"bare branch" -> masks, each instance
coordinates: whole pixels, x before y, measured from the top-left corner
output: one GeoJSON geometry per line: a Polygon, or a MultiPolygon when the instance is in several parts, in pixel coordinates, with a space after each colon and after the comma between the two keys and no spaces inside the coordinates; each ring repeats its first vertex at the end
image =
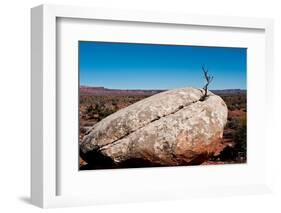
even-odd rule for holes
{"type": "Polygon", "coordinates": [[[202,98],[201,99],[201,100],[205,100],[206,96],[207,98],[208,88],[209,84],[211,83],[214,77],[208,74],[208,69],[206,69],[204,65],[202,65],[202,69],[204,74],[204,77],[206,80],[207,81],[204,87],[203,86],[204,92],[204,94],[202,98]]]}

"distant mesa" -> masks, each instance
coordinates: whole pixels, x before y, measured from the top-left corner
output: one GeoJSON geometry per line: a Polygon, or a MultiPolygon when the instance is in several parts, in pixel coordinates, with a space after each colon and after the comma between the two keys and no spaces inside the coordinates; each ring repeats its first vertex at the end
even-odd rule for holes
{"type": "MultiPolygon", "coordinates": [[[[129,90],[121,89],[111,89],[103,87],[84,86],[80,86],[80,95],[95,95],[99,96],[106,95],[141,95],[148,96],[163,92],[167,90],[153,89],[149,90],[139,89],[127,89],[129,90]]],[[[222,90],[211,90],[211,92],[212,92],[219,95],[228,94],[238,94],[240,93],[245,94],[246,92],[246,90],[238,89],[226,89],[222,90]]]]}
{"type": "Polygon", "coordinates": [[[80,89],[80,95],[153,95],[167,90],[146,90],[136,89],[132,90],[116,89],[110,89],[103,87],[97,87],[81,86],[80,89]]]}

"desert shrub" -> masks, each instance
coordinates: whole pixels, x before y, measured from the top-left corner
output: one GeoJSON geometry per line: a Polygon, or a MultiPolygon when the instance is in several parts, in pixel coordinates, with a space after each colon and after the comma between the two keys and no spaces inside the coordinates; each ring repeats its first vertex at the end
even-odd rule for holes
{"type": "Polygon", "coordinates": [[[235,129],[239,128],[240,124],[240,123],[239,119],[235,118],[229,118],[228,122],[227,123],[226,128],[235,129]]]}
{"type": "Polygon", "coordinates": [[[86,109],[87,113],[93,113],[95,111],[95,107],[93,105],[89,105],[86,109]]]}
{"type": "Polygon", "coordinates": [[[99,113],[99,114],[101,118],[102,119],[106,117],[115,112],[116,111],[111,109],[105,108],[103,108],[99,113]]]}
{"type": "Polygon", "coordinates": [[[216,157],[216,160],[228,161],[235,162],[245,162],[247,157],[246,155],[247,153],[247,140],[246,142],[247,134],[247,127],[246,116],[245,116],[241,118],[230,119],[227,124],[227,127],[231,129],[230,136],[233,140],[233,142],[234,142],[232,146],[228,146],[221,152],[219,156],[216,157]]]}
{"type": "Polygon", "coordinates": [[[236,106],[232,104],[228,106],[228,108],[231,112],[232,111],[236,109],[236,106]]]}
{"type": "Polygon", "coordinates": [[[235,110],[239,110],[243,108],[246,108],[246,102],[247,102],[246,98],[246,93],[237,93],[235,94],[224,94],[220,95],[223,99],[227,105],[228,109],[231,111],[235,110]]]}
{"type": "Polygon", "coordinates": [[[234,148],[237,153],[237,157],[241,157],[246,159],[247,145],[247,124],[246,117],[242,117],[240,120],[239,126],[238,127],[234,134],[234,139],[235,143],[234,148]]]}

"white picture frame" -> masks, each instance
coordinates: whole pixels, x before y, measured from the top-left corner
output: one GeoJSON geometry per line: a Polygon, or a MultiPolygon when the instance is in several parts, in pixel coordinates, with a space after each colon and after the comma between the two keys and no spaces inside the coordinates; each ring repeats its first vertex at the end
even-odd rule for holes
{"type": "MultiPolygon", "coordinates": [[[[145,200],[181,199],[191,197],[206,196],[262,193],[271,191],[271,181],[270,160],[265,161],[264,166],[255,169],[260,173],[264,173],[264,177],[251,184],[241,181],[231,184],[226,183],[219,185],[203,186],[199,183],[192,183],[193,187],[173,185],[162,189],[152,187],[152,191],[147,194],[144,192],[138,193],[138,188],[134,194],[133,189],[124,189],[124,191],[90,196],[72,193],[67,194],[61,194],[58,186],[61,182],[59,174],[62,166],[58,166],[60,155],[57,142],[58,138],[57,126],[58,114],[58,91],[61,81],[72,81],[68,79],[57,79],[58,60],[58,43],[57,39],[58,33],[58,20],[62,18],[70,20],[87,20],[118,21],[121,26],[122,22],[139,23],[149,23],[172,26],[195,26],[211,28],[216,26],[229,32],[233,30],[255,30],[263,32],[264,49],[264,65],[261,69],[261,75],[267,78],[258,78],[266,85],[259,90],[264,94],[264,99],[258,97],[253,93],[249,93],[255,98],[264,103],[264,107],[268,113],[264,117],[263,121],[266,125],[266,132],[260,133],[264,138],[262,149],[270,146],[271,117],[273,101],[271,94],[273,78],[273,21],[269,19],[246,18],[236,17],[222,17],[198,15],[156,13],[144,11],[128,11],[67,6],[42,5],[31,9],[31,20],[32,28],[31,33],[32,79],[31,128],[32,132],[31,137],[31,199],[32,203],[43,208],[64,206],[87,205],[102,203],[127,202],[135,202],[145,200]]],[[[167,173],[167,169],[182,175],[186,175],[184,168],[179,169],[169,168],[162,170],[150,168],[151,176],[160,177],[167,173]]],[[[126,178],[129,173],[123,169],[118,178],[126,178]]],[[[216,167],[209,169],[205,169],[203,174],[216,171],[216,167]]],[[[232,170],[247,170],[247,168],[236,167],[232,170]]],[[[269,159],[270,155],[267,151],[263,156],[269,159]]],[[[202,170],[198,167],[192,170],[202,170]]],[[[114,171],[106,171],[111,174],[114,171]]]]}

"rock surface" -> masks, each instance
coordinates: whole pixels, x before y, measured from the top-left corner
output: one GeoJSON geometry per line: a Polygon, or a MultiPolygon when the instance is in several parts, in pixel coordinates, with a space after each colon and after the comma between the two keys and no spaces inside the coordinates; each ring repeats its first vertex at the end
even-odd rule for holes
{"type": "Polygon", "coordinates": [[[203,94],[202,89],[188,88],[182,88],[168,91],[156,94],[133,104],[110,115],[95,125],[87,132],[80,145],[81,156],[89,163],[96,158],[92,155],[98,154],[103,156],[107,160],[111,160],[117,165],[133,159],[140,159],[153,164],[166,166],[171,165],[186,165],[203,163],[207,159],[215,153],[220,152],[221,146],[221,141],[224,127],[227,121],[227,107],[223,100],[219,97],[210,92],[205,100],[200,101],[203,94]]]}

